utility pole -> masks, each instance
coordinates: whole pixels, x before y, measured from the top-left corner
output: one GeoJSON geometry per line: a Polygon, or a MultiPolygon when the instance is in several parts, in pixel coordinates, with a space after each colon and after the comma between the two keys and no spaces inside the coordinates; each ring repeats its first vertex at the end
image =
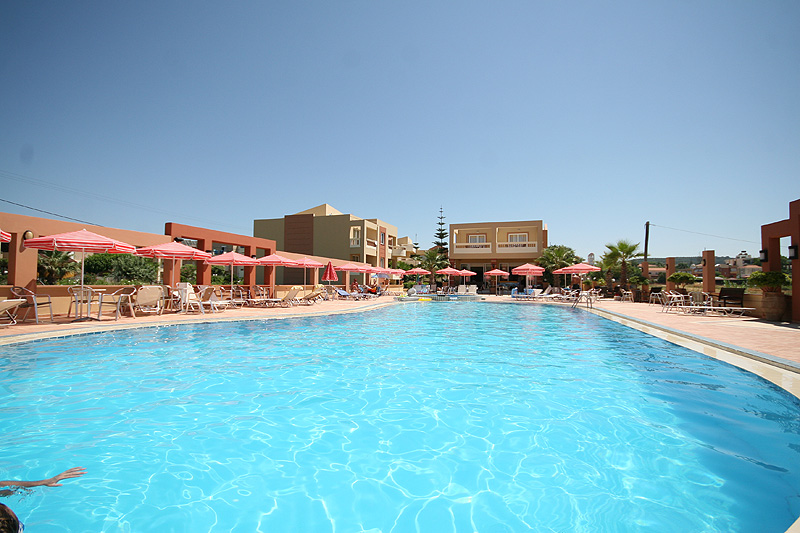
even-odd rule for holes
{"type": "Polygon", "coordinates": [[[649,238],[649,231],[650,223],[648,220],[645,224],[645,230],[644,253],[644,261],[646,264],[648,256],[649,238]]]}

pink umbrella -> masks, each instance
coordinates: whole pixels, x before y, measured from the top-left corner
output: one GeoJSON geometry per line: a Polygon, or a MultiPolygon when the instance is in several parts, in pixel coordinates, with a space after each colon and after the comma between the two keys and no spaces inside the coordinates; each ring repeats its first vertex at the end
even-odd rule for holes
{"type": "Polygon", "coordinates": [[[304,286],[306,283],[306,274],[308,268],[321,268],[325,266],[323,264],[307,257],[304,257],[300,260],[294,261],[295,265],[288,265],[291,267],[304,268],[304,286]]]}
{"type": "Polygon", "coordinates": [[[516,275],[525,275],[526,279],[526,286],[530,284],[529,276],[541,276],[546,271],[543,267],[535,265],[528,263],[512,268],[512,273],[516,275]]]}
{"type": "Polygon", "coordinates": [[[601,271],[601,268],[597,267],[584,263],[580,263],[566,267],[553,271],[553,274],[562,274],[566,275],[575,274],[580,275],[585,274],[590,272],[594,272],[601,271]]]}
{"type": "MultiPolygon", "coordinates": [[[[267,256],[262,257],[258,259],[260,265],[276,267],[274,266],[292,266],[296,263],[294,261],[278,254],[274,253],[267,256]]],[[[272,286],[272,294],[276,293],[275,292],[275,288],[276,287],[272,286]]]]}
{"type": "Polygon", "coordinates": [[[559,269],[553,272],[555,274],[585,274],[587,273],[601,271],[601,268],[591,265],[584,263],[579,263],[574,265],[573,265],[559,269]]]}
{"type": "Polygon", "coordinates": [[[360,265],[352,263],[346,263],[346,264],[334,268],[335,271],[355,272],[359,273],[363,273],[367,272],[371,267],[367,265],[360,265]]]}
{"type": "MultiPolygon", "coordinates": [[[[134,253],[135,256],[163,259],[171,259],[173,263],[173,271],[172,275],[174,276],[174,265],[176,260],[203,260],[211,257],[210,253],[174,241],[157,245],[137,249],[134,253]]],[[[174,278],[170,280],[170,285],[174,285],[174,278]]]]}
{"type": "Polygon", "coordinates": [[[86,252],[95,253],[123,253],[132,254],[137,249],[132,245],[84,230],[28,239],[24,241],[24,247],[52,251],[65,251],[82,252],[81,261],[81,287],[84,288],[84,257],[86,252]]]}
{"type": "Polygon", "coordinates": [[[293,266],[297,263],[295,261],[287,258],[278,254],[270,254],[272,255],[265,256],[258,259],[258,263],[261,265],[270,266],[293,266]]]}
{"type": "Polygon", "coordinates": [[[431,272],[427,270],[417,267],[411,269],[404,272],[404,275],[416,275],[417,277],[416,281],[418,284],[419,280],[419,275],[429,275],[431,272]]]}
{"type": "Polygon", "coordinates": [[[5,243],[10,242],[11,238],[11,237],[10,233],[0,230],[0,242],[5,243]]]}
{"type": "Polygon", "coordinates": [[[233,287],[233,266],[255,266],[259,265],[259,260],[232,251],[226,253],[211,257],[205,260],[205,264],[216,265],[225,265],[230,266],[231,272],[231,287],[233,287]]]}
{"type": "Polygon", "coordinates": [[[496,278],[500,276],[507,276],[510,274],[509,273],[500,269],[494,269],[489,271],[484,274],[486,276],[491,276],[495,277],[496,289],[496,296],[498,293],[498,285],[497,280],[496,278]]]}
{"type": "Polygon", "coordinates": [[[447,267],[436,271],[437,274],[442,274],[447,276],[448,278],[448,287],[450,283],[450,277],[453,276],[459,276],[461,275],[461,271],[451,267],[447,267]]]}

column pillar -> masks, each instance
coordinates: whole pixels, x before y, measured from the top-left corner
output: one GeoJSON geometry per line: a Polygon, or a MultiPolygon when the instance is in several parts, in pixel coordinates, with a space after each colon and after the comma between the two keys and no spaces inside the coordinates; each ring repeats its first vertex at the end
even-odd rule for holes
{"type": "Polygon", "coordinates": [[[22,233],[11,233],[11,240],[9,244],[8,283],[13,286],[22,286],[36,293],[38,256],[38,249],[25,249],[22,243],[22,233]]]}
{"type": "Polygon", "coordinates": [[[715,250],[704,250],[702,256],[702,265],[703,279],[702,288],[703,292],[710,293],[716,292],[715,269],[715,250]]]}
{"type": "MultiPolygon", "coordinates": [[[[211,285],[211,265],[205,264],[204,260],[199,260],[195,262],[197,267],[196,278],[196,285],[211,285]]],[[[210,251],[213,243],[209,240],[203,239],[197,239],[197,246],[199,250],[210,251]]]]}
{"type": "MultiPolygon", "coordinates": [[[[668,278],[676,271],[675,266],[675,257],[667,257],[666,260],[666,277],[668,278]]],[[[674,282],[666,281],[666,290],[671,291],[676,289],[676,286],[674,282]]]]}

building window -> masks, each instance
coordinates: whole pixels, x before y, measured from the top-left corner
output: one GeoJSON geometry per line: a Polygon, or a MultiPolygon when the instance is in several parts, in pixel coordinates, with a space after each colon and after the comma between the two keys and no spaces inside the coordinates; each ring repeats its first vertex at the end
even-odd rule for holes
{"type": "Polygon", "coordinates": [[[515,242],[519,243],[528,241],[528,233],[509,233],[508,236],[508,242],[515,242]]]}
{"type": "Polygon", "coordinates": [[[380,237],[380,244],[383,245],[384,245],[386,240],[386,236],[385,232],[381,232],[380,237]]]}
{"type": "Polygon", "coordinates": [[[351,255],[351,261],[356,262],[360,262],[360,255],[351,255]]]}
{"type": "Polygon", "coordinates": [[[468,235],[468,243],[472,244],[477,243],[486,243],[486,234],[470,234],[472,235],[468,235]]]}
{"type": "Polygon", "coordinates": [[[357,227],[353,227],[351,230],[350,247],[361,247],[361,228],[357,227]]]}

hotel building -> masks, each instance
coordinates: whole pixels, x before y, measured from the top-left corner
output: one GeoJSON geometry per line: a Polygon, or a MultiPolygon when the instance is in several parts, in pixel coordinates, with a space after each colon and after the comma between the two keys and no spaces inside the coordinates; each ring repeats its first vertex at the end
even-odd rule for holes
{"type": "MultiPolygon", "coordinates": [[[[253,234],[257,237],[276,240],[278,250],[301,254],[337,258],[353,262],[364,263],[384,268],[392,267],[394,258],[402,260],[409,254],[408,238],[398,239],[397,227],[379,219],[364,219],[351,214],[344,214],[326,203],[322,205],[280,218],[255,220],[253,234]]],[[[282,283],[294,283],[292,276],[303,272],[296,269],[284,269],[282,283]]]]}
{"type": "Polygon", "coordinates": [[[548,245],[548,228],[540,219],[533,221],[489,222],[475,223],[450,224],[449,228],[450,235],[449,258],[454,268],[471,270],[482,276],[484,272],[497,268],[507,271],[524,263],[530,263],[541,256],[543,251],[548,245]]]}

